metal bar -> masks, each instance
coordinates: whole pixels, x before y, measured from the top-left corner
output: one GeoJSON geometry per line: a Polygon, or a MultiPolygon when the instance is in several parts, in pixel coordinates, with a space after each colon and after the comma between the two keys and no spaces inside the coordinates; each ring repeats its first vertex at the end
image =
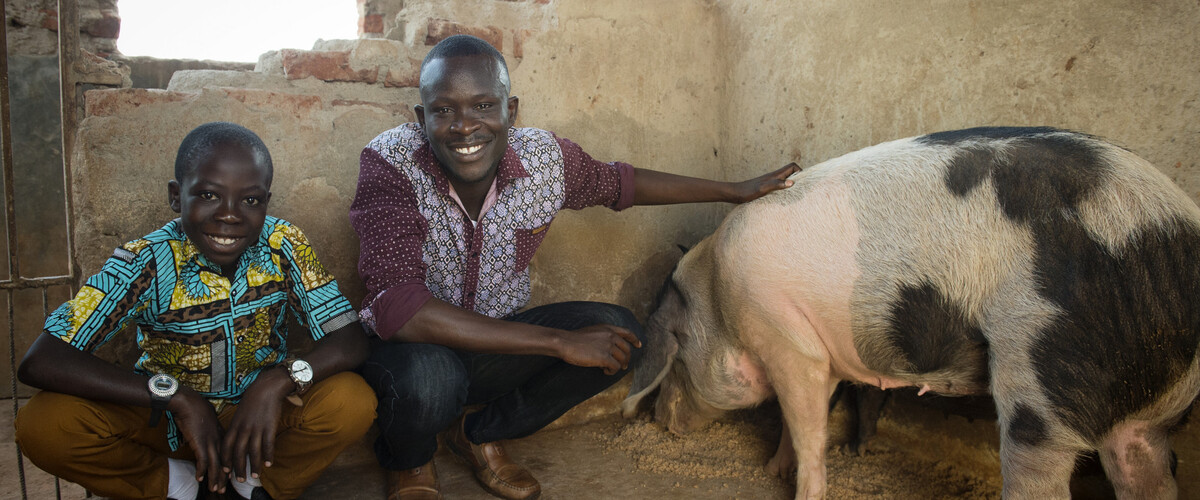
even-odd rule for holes
{"type": "MultiPolygon", "coordinates": [[[[68,276],[73,279],[77,278],[79,273],[76,264],[74,242],[73,183],[73,159],[74,147],[78,125],[78,81],[75,69],[80,53],[77,0],[58,0],[59,42],[58,50],[60,71],[62,146],[64,194],[65,226],[67,241],[68,276]]],[[[57,499],[62,500],[62,486],[59,478],[55,476],[55,490],[57,499]]],[[[90,490],[85,493],[86,498],[93,497],[90,490]]]]}
{"type": "Polygon", "coordinates": [[[73,183],[72,179],[74,147],[78,125],[78,112],[79,106],[77,96],[78,83],[75,68],[80,49],[78,22],[78,0],[58,0],[58,25],[59,45],[58,49],[60,72],[62,147],[63,171],[67,241],[68,275],[73,278],[78,278],[78,269],[76,264],[74,244],[73,183]]]}
{"type": "MultiPolygon", "coordinates": [[[[19,277],[16,242],[14,188],[14,179],[13,175],[10,109],[7,37],[7,22],[0,23],[0,81],[0,151],[0,159],[3,163],[3,171],[6,223],[6,239],[9,258],[9,278],[19,277]]],[[[12,415],[16,415],[19,405],[16,395],[15,332],[15,293],[11,289],[7,293],[8,303],[9,355],[12,397],[12,415]]],[[[21,451],[18,444],[16,448],[16,456],[20,485],[21,499],[27,499],[27,488],[21,451]]],[[[7,19],[6,1],[0,7],[0,18],[7,19]]]]}
{"type": "MultiPolygon", "coordinates": [[[[2,154],[4,185],[5,208],[8,251],[9,255],[9,272],[10,280],[19,277],[18,253],[16,243],[16,231],[13,163],[10,111],[7,38],[7,22],[0,30],[0,54],[5,55],[0,63],[0,124],[0,144],[2,144],[2,154]]],[[[0,13],[6,14],[6,6],[0,13]]]]}
{"type": "Polygon", "coordinates": [[[8,289],[12,290],[38,288],[60,285],[75,285],[75,278],[72,276],[53,276],[55,277],[33,278],[23,278],[13,281],[0,281],[0,290],[8,289]]]}
{"type": "MultiPolygon", "coordinates": [[[[8,315],[9,341],[10,353],[9,360],[12,376],[11,380],[12,400],[12,414],[14,417],[19,409],[19,399],[17,395],[15,340],[15,294],[13,290],[7,291],[8,301],[8,315]]],[[[15,446],[16,452],[15,460],[16,459],[19,477],[21,498],[28,499],[27,493],[26,478],[22,452],[21,452],[19,443],[15,446]]]]}

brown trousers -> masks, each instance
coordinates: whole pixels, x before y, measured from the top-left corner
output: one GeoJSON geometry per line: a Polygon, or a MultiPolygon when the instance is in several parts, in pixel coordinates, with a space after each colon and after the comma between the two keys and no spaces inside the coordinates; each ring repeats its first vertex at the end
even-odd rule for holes
{"type": "MultiPolygon", "coordinates": [[[[155,429],[147,426],[151,409],[89,400],[63,394],[43,391],[32,397],[18,413],[15,423],[16,439],[23,453],[38,467],[61,478],[80,484],[99,496],[126,499],[161,499],[166,497],[168,478],[167,457],[194,460],[194,454],[185,441],[174,453],[169,450],[164,419],[155,429]]],[[[376,396],[364,381],[354,373],[342,372],[313,385],[305,394],[303,407],[284,403],[275,443],[273,464],[259,474],[265,490],[275,499],[295,499],[313,482],[344,448],[361,439],[375,419],[376,396]]],[[[237,408],[231,404],[218,417],[223,427],[228,426],[237,408]]]]}

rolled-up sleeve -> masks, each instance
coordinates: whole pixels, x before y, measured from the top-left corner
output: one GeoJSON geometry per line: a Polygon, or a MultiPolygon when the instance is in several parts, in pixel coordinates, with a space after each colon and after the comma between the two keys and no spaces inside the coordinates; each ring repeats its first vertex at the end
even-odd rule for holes
{"type": "Polygon", "coordinates": [[[619,162],[604,163],[594,159],[573,141],[555,136],[563,155],[564,165],[564,208],[579,209],[591,206],[604,206],[617,211],[633,206],[634,185],[633,166],[619,162]]]}
{"type": "Polygon", "coordinates": [[[358,235],[360,248],[358,269],[367,291],[363,304],[362,318],[364,323],[381,337],[387,339],[402,327],[433,296],[425,284],[426,267],[422,259],[422,246],[428,232],[428,223],[420,213],[411,181],[374,149],[365,148],[360,156],[360,168],[355,197],[351,205],[349,214],[352,226],[358,235]]]}

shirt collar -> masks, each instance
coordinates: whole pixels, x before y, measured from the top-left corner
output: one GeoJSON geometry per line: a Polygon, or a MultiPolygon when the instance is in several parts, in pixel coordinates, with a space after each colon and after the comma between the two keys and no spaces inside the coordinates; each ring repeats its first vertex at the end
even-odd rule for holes
{"type": "MultiPolygon", "coordinates": [[[[418,167],[433,179],[439,192],[449,197],[449,182],[438,161],[433,153],[429,142],[423,131],[418,128],[418,132],[422,139],[422,144],[413,154],[418,167]]],[[[512,129],[510,129],[509,140],[504,154],[497,168],[494,187],[497,191],[501,190],[515,179],[529,177],[528,172],[524,169],[521,161],[512,145],[512,129]]]]}
{"type": "MultiPolygon", "coordinates": [[[[221,267],[212,262],[199,250],[183,231],[180,217],[171,222],[170,228],[173,238],[181,242],[183,254],[189,256],[188,260],[182,264],[194,261],[198,266],[212,270],[221,275],[221,267]]],[[[268,243],[270,229],[276,225],[274,217],[267,216],[257,240],[238,257],[237,268],[241,269],[245,260],[250,258],[251,254],[257,252],[261,246],[268,243]]]]}

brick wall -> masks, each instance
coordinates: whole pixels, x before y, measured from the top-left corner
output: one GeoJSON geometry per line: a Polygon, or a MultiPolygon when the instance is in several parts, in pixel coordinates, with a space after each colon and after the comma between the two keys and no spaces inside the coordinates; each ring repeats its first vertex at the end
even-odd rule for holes
{"type": "MultiPolygon", "coordinates": [[[[54,55],[57,51],[58,12],[56,0],[5,0],[9,49],[10,53],[33,55],[54,55]]],[[[119,36],[121,23],[117,8],[117,0],[80,0],[78,4],[79,16],[80,42],[83,49],[103,57],[116,53],[116,43],[119,36]]]]}

